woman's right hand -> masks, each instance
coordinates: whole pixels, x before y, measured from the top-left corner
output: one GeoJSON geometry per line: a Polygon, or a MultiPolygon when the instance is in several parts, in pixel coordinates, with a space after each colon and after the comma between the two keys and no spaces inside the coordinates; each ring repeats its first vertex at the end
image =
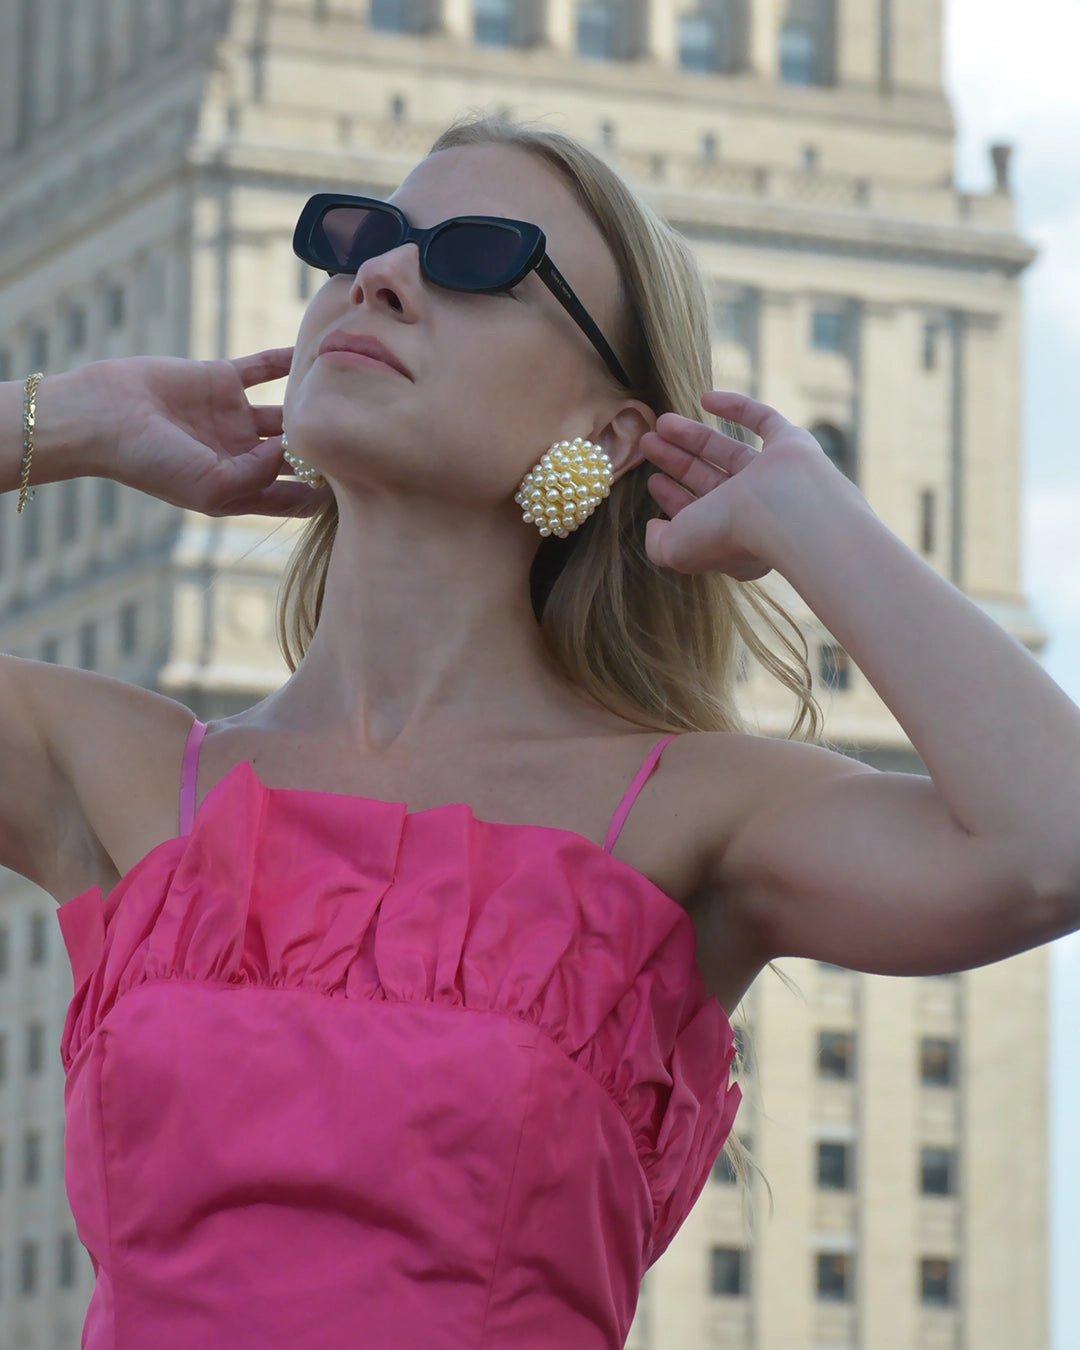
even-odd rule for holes
{"type": "Polygon", "coordinates": [[[214,517],[246,514],[311,516],[331,495],[330,487],[315,489],[291,476],[278,480],[283,471],[292,475],[283,457],[281,405],[251,405],[245,392],[250,387],[288,375],[293,348],[271,349],[229,360],[197,360],[164,356],[131,356],[93,362],[70,374],[82,377],[82,393],[97,424],[98,458],[105,476],[163,500],[214,517]]]}

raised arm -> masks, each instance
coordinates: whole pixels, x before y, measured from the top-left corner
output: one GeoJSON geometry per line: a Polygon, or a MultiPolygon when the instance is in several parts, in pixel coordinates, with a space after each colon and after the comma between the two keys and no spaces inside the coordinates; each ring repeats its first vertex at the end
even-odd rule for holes
{"type": "Polygon", "coordinates": [[[900,723],[929,770],[930,778],[877,771],[824,748],[782,742],[762,743],[759,774],[735,830],[718,849],[712,874],[718,903],[756,940],[760,958],[799,954],[882,974],[934,973],[992,962],[1080,927],[1080,711],[1026,650],[894,536],[809,436],[772,409],[737,394],[708,394],[704,406],[753,429],[764,438],[760,452],[686,419],[665,417],[641,447],[665,471],[649,484],[672,520],[650,525],[649,550],[654,560],[687,572],[715,567],[746,578],[775,569],[787,579],[856,662],[900,723]]]}
{"type": "MultiPolygon", "coordinates": [[[[95,361],[72,371],[46,375],[37,386],[29,487],[79,476],[105,476],[174,504],[214,516],[246,514],[311,515],[330,489],[315,490],[291,477],[283,459],[281,406],[249,403],[247,389],[288,374],[293,349],[277,348],[229,360],[199,361],[173,357],[137,356],[95,361]]],[[[19,488],[24,450],[24,380],[0,382],[0,492],[19,488]]]]}

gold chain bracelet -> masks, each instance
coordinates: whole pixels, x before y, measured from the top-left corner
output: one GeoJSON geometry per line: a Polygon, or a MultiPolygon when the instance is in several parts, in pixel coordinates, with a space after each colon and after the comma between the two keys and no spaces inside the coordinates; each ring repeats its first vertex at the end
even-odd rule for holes
{"type": "Polygon", "coordinates": [[[34,493],[29,490],[29,479],[31,462],[34,448],[34,434],[36,414],[36,396],[38,385],[43,377],[43,372],[36,372],[27,377],[24,388],[24,409],[23,418],[24,450],[22,466],[20,495],[17,506],[17,513],[21,514],[27,501],[34,500],[34,493]]]}

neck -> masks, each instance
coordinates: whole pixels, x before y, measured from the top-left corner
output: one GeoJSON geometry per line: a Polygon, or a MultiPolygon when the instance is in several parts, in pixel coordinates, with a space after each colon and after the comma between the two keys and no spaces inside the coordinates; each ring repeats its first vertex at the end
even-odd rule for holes
{"type": "Polygon", "coordinates": [[[438,510],[418,513],[415,498],[407,511],[386,500],[359,503],[343,494],[318,627],[300,666],[277,698],[277,716],[295,730],[345,737],[356,752],[379,752],[460,737],[549,734],[571,714],[578,722],[601,712],[561,675],[548,654],[530,603],[529,572],[538,542],[512,513],[485,514],[440,504],[438,510]]]}

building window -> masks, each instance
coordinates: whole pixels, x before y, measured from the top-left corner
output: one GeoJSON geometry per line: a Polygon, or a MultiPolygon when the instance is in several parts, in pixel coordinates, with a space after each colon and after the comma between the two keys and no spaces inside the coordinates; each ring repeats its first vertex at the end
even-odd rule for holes
{"type": "Polygon", "coordinates": [[[817,1184],[820,1189],[846,1191],[854,1189],[854,1147],[848,1143],[821,1142],[817,1146],[817,1184]]]}
{"type": "Polygon", "coordinates": [[[712,161],[718,158],[719,150],[719,146],[717,138],[713,132],[706,132],[702,134],[700,145],[700,150],[702,158],[712,161]]]}
{"type": "Polygon", "coordinates": [[[714,1296],[729,1297],[739,1297],[748,1294],[749,1278],[749,1254],[744,1248],[712,1247],[711,1252],[711,1291],[714,1296]]]}
{"type": "Polygon", "coordinates": [[[921,1300],[924,1305],[938,1307],[956,1307],[957,1297],[957,1261],[941,1258],[923,1258],[920,1263],[921,1300]]]}
{"type": "Polygon", "coordinates": [[[97,630],[96,623],[92,620],[87,620],[80,624],[78,635],[78,666],[85,670],[95,670],[97,666],[97,630]]]}
{"type": "Polygon", "coordinates": [[[920,492],[920,550],[925,555],[932,554],[935,550],[935,508],[936,502],[934,490],[925,489],[920,492]]]}
{"type": "Polygon", "coordinates": [[[740,1024],[733,1027],[733,1035],[735,1051],[734,1068],[736,1074],[743,1076],[751,1074],[754,1069],[754,1063],[753,1048],[749,1030],[746,1026],[740,1024]]]}
{"type": "Polygon", "coordinates": [[[834,1031],[821,1031],[818,1037],[818,1072],[821,1077],[840,1080],[849,1080],[855,1078],[855,1037],[853,1033],[834,1031]]]}
{"type": "Polygon", "coordinates": [[[27,1024],[26,1061],[26,1071],[28,1075],[35,1076],[40,1074],[44,1070],[45,1056],[45,1024],[39,1021],[35,1021],[27,1024]]]}
{"type": "Polygon", "coordinates": [[[744,0],[700,0],[696,10],[681,16],[678,21],[679,62],[683,69],[700,72],[732,72],[740,67],[746,26],[745,5],[744,0]]]}
{"type": "Polygon", "coordinates": [[[613,6],[600,0],[579,4],[577,8],[577,51],[582,57],[601,60],[612,59],[616,56],[616,16],[613,6]]]}
{"type": "Polygon", "coordinates": [[[79,528],[78,510],[79,500],[79,486],[78,479],[66,479],[60,485],[60,541],[64,543],[72,542],[77,539],[79,528]]]}
{"type": "Polygon", "coordinates": [[[827,1301],[849,1301],[853,1298],[854,1284],[854,1257],[848,1253],[823,1253],[817,1253],[816,1262],[817,1269],[816,1286],[817,1299],[827,1301]]]}
{"type": "Polygon", "coordinates": [[[29,1185],[37,1184],[41,1180],[42,1146],[42,1138],[40,1133],[35,1131],[27,1131],[24,1136],[23,1183],[29,1185]]]}
{"type": "Polygon", "coordinates": [[[924,370],[932,370],[936,368],[937,362],[937,350],[938,326],[932,322],[926,322],[923,326],[922,351],[922,366],[924,370]]]}
{"type": "Polygon", "coordinates": [[[59,640],[54,636],[49,636],[42,640],[41,655],[41,660],[53,664],[59,663],[59,640]]]}
{"type": "Polygon", "coordinates": [[[84,306],[77,305],[69,308],[66,314],[66,335],[67,347],[69,351],[78,351],[84,346],[86,339],[86,311],[84,306]]]}
{"type": "Polygon", "coordinates": [[[818,148],[813,145],[806,145],[802,148],[801,155],[801,166],[804,172],[811,173],[816,172],[819,167],[820,161],[820,153],[818,148]]]}
{"type": "Polygon", "coordinates": [[[31,915],[30,924],[30,964],[39,965],[45,962],[47,954],[47,929],[45,915],[38,913],[31,915]]]}
{"type": "Polygon", "coordinates": [[[405,121],[407,113],[407,106],[405,98],[400,95],[393,95],[389,104],[389,116],[391,121],[396,124],[400,124],[405,121]]]}
{"type": "Polygon", "coordinates": [[[833,0],[790,0],[780,35],[780,78],[785,83],[805,86],[831,84],[834,76],[834,29],[833,0]]]}
{"type": "Polygon", "coordinates": [[[136,602],[128,602],[123,605],[120,612],[120,640],[119,644],[121,653],[125,655],[131,655],[137,649],[138,633],[138,606],[136,602]]]}
{"type": "Polygon", "coordinates": [[[599,141],[602,149],[609,150],[614,148],[616,139],[616,132],[614,124],[607,120],[600,123],[599,130],[599,141]]]}
{"type": "MultiPolygon", "coordinates": [[[[733,1186],[738,1184],[738,1175],[728,1150],[724,1148],[712,1166],[711,1179],[713,1183],[723,1186],[733,1186]]],[[[741,1140],[741,1146],[749,1152],[751,1146],[748,1140],[741,1140]]]]}
{"type": "Polygon", "coordinates": [[[39,327],[32,330],[29,340],[30,365],[32,371],[45,370],[49,363],[49,346],[47,330],[39,327]]]}
{"type": "Polygon", "coordinates": [[[920,1150],[920,1191],[924,1195],[952,1196],[958,1193],[958,1167],[956,1150],[943,1148],[925,1147],[920,1150]]]}
{"type": "Polygon", "coordinates": [[[61,1288],[73,1288],[77,1281],[77,1251],[78,1243],[76,1235],[68,1233],[60,1235],[58,1245],[58,1283],[61,1288]]]}
{"type": "Polygon", "coordinates": [[[39,1248],[37,1243],[33,1241],[23,1241],[20,1245],[20,1269],[19,1290],[21,1295],[32,1295],[37,1292],[39,1281],[39,1248]]]}
{"type": "Polygon", "coordinates": [[[811,343],[816,350],[843,353],[846,348],[846,322],[845,315],[841,310],[825,309],[815,309],[812,314],[811,343]]]}
{"type": "Polygon", "coordinates": [[[515,41],[515,0],[474,0],[474,36],[477,44],[499,46],[512,46],[515,41]]]}
{"type": "Polygon", "coordinates": [[[810,429],[811,433],[831,462],[846,476],[854,480],[854,465],[850,439],[845,434],[833,425],[825,423],[816,423],[810,429]]]}
{"type": "Polygon", "coordinates": [[[372,28],[384,31],[401,32],[409,31],[410,7],[409,0],[371,0],[370,9],[370,22],[372,28]]]}
{"type": "Polygon", "coordinates": [[[716,341],[742,345],[744,341],[743,322],[743,306],[738,299],[727,296],[715,296],[711,305],[713,334],[716,341]]]}
{"type": "Polygon", "coordinates": [[[119,284],[109,284],[105,292],[105,308],[106,322],[109,329],[114,330],[122,327],[125,321],[126,307],[126,295],[125,288],[119,284]]]}
{"type": "Polygon", "coordinates": [[[844,648],[832,643],[823,643],[818,645],[819,666],[819,675],[825,687],[840,691],[846,691],[850,686],[850,660],[844,648]]]}
{"type": "Polygon", "coordinates": [[[921,1042],[920,1055],[920,1075],[923,1086],[948,1087],[955,1086],[958,1075],[958,1046],[954,1040],[937,1038],[923,1038],[921,1042]]]}
{"type": "Polygon", "coordinates": [[[98,495],[98,507],[97,516],[99,526],[112,526],[117,520],[118,486],[115,480],[104,478],[99,480],[98,495]]]}

